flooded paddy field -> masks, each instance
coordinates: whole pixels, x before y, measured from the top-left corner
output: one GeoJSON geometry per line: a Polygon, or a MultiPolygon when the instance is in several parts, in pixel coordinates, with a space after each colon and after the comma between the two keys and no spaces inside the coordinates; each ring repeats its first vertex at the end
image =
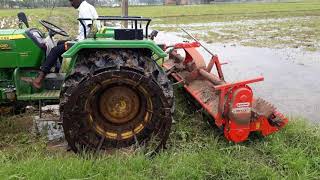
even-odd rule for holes
{"type": "MultiPolygon", "coordinates": [[[[278,49],[285,48],[302,48],[308,51],[315,51],[320,50],[320,16],[306,16],[302,17],[268,18],[265,19],[243,20],[220,22],[200,23],[182,24],[178,25],[174,24],[162,24],[154,25],[154,29],[160,29],[164,31],[175,32],[180,31],[179,27],[182,27],[188,30],[198,38],[208,43],[232,43],[239,44],[244,46],[278,48],[278,49]]],[[[187,38],[187,36],[182,34],[182,36],[187,38]]]]}
{"type": "MultiPolygon", "coordinates": [[[[221,62],[227,62],[228,64],[223,66],[223,70],[227,81],[231,82],[253,78],[261,75],[265,77],[265,81],[251,85],[253,87],[256,97],[262,97],[275,105],[282,112],[291,117],[301,117],[307,119],[312,122],[320,122],[320,82],[319,78],[320,74],[320,16],[316,15],[305,16],[279,17],[268,17],[235,19],[228,21],[217,21],[213,18],[212,22],[202,22],[179,24],[155,24],[153,28],[166,31],[158,37],[159,42],[181,42],[186,40],[193,41],[186,34],[181,31],[180,26],[187,30],[221,58],[221,62]]],[[[210,55],[203,50],[204,57],[209,61],[210,55]]]]}

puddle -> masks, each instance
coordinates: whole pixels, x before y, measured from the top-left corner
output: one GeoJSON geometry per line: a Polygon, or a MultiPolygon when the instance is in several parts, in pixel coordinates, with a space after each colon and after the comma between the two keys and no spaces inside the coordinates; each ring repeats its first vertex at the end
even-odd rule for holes
{"type": "MultiPolygon", "coordinates": [[[[305,21],[318,16],[306,16],[308,17],[303,17],[277,18],[262,19],[256,20],[246,20],[234,21],[220,22],[200,23],[195,23],[183,25],[180,26],[187,28],[206,27],[213,27],[228,26],[247,25],[251,25],[249,26],[263,24],[275,23],[279,23],[291,21],[305,21]]],[[[152,26],[156,27],[169,28],[175,28],[178,26],[175,24],[155,24],[152,26]]]]}
{"type": "MultiPolygon", "coordinates": [[[[261,75],[265,77],[265,81],[250,85],[254,89],[255,97],[261,97],[275,105],[280,111],[289,116],[300,117],[306,118],[313,122],[320,122],[320,78],[320,52],[306,52],[300,49],[284,48],[286,49],[278,49],[247,47],[231,44],[209,44],[203,43],[216,54],[218,54],[222,62],[228,62],[228,64],[223,66],[223,71],[226,78],[226,81],[231,82],[253,78],[261,75]]],[[[170,43],[181,42],[185,39],[177,36],[181,33],[159,33],[156,41],[170,43]]],[[[202,52],[208,63],[210,58],[209,54],[203,51],[202,52]]]]}

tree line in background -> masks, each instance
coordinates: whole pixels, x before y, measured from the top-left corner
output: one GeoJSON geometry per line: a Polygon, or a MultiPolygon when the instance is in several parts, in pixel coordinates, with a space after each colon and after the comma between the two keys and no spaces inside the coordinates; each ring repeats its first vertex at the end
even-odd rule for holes
{"type": "MultiPolygon", "coordinates": [[[[70,6],[70,4],[69,0],[0,0],[0,8],[38,8],[42,7],[46,8],[55,6],[56,7],[63,7],[70,6]]],[[[121,4],[121,0],[86,0],[90,3],[94,5],[101,6],[105,5],[108,6],[112,6],[112,4],[116,4],[117,5],[121,4]]]]}
{"type": "MultiPolygon", "coordinates": [[[[43,8],[56,7],[63,7],[70,6],[70,4],[69,0],[0,0],[0,8],[38,8],[45,7],[43,8]]],[[[117,7],[121,5],[122,0],[87,0],[87,2],[96,6],[104,6],[117,7]]],[[[136,5],[146,5],[159,4],[163,4],[165,0],[129,0],[129,4],[136,5]]]]}
{"type": "MultiPolygon", "coordinates": [[[[0,8],[42,8],[59,7],[63,7],[70,6],[70,4],[69,0],[0,0],[0,8]]],[[[127,0],[129,1],[129,5],[152,5],[173,4],[181,5],[190,4],[206,4],[214,2],[253,2],[251,1],[258,2],[262,1],[267,2],[271,2],[278,1],[276,2],[287,1],[285,0],[127,0]]],[[[88,2],[96,6],[98,6],[119,7],[121,4],[122,0],[85,0],[88,2]]]]}
{"type": "Polygon", "coordinates": [[[5,8],[29,8],[46,7],[52,7],[53,5],[60,6],[66,6],[70,3],[69,2],[68,0],[0,0],[0,7],[5,8]]]}
{"type": "MultiPolygon", "coordinates": [[[[70,4],[69,0],[0,0],[0,8],[42,8],[59,7],[63,7],[70,6],[70,4]]],[[[173,1],[177,3],[178,5],[181,2],[187,1],[191,3],[191,4],[196,3],[201,3],[213,1],[215,0],[129,0],[129,4],[132,5],[156,5],[167,4],[169,2],[173,1]]],[[[119,7],[121,4],[122,0],[85,0],[88,2],[96,6],[100,6],[119,7]]],[[[227,0],[219,0],[222,1],[229,1],[227,0]]]]}

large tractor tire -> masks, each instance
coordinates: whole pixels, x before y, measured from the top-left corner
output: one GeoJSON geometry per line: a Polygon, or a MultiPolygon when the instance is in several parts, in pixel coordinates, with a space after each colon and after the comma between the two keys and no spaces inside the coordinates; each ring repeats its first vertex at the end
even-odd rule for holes
{"type": "Polygon", "coordinates": [[[102,149],[106,150],[131,146],[148,147],[148,152],[156,152],[164,147],[169,135],[171,126],[174,100],[172,86],[165,73],[156,63],[151,57],[151,52],[148,50],[135,50],[110,49],[106,50],[88,50],[79,53],[76,65],[70,76],[66,79],[61,92],[60,103],[60,112],[66,139],[73,152],[77,152],[85,150],[94,151],[102,149]]]}

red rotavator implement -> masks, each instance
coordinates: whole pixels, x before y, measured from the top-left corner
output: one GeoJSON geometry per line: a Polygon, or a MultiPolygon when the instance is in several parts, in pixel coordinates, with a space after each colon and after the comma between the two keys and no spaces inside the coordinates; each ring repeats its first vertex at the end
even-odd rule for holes
{"type": "Polygon", "coordinates": [[[236,143],[246,141],[251,131],[260,131],[263,136],[266,136],[279,130],[288,123],[288,119],[283,116],[274,106],[260,98],[255,99],[253,96],[253,90],[247,85],[255,82],[264,81],[263,77],[232,83],[229,83],[224,80],[224,76],[218,56],[214,55],[204,47],[212,56],[212,57],[207,67],[203,57],[197,50],[198,47],[202,46],[196,39],[189,34],[197,42],[189,43],[183,43],[175,44],[169,53],[169,59],[163,65],[166,71],[177,81],[183,85],[185,89],[207,112],[214,120],[217,126],[224,129],[224,134],[227,139],[236,143]],[[185,51],[185,57],[183,57],[178,53],[177,49],[181,49],[185,51]],[[214,66],[216,69],[216,75],[211,72],[214,66]]]}

